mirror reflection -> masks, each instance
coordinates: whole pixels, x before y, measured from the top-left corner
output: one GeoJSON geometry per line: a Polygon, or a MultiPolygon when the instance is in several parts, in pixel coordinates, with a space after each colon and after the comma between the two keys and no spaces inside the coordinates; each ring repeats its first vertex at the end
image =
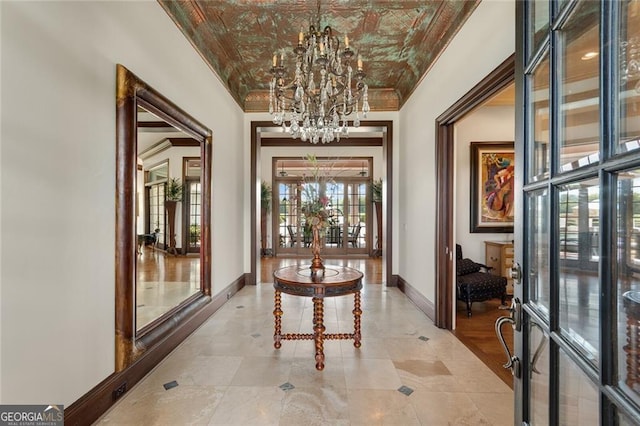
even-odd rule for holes
{"type": "Polygon", "coordinates": [[[201,291],[200,268],[201,204],[201,174],[200,143],[139,105],[137,111],[137,162],[136,185],[136,291],[135,310],[136,331],[142,330],[163,315],[201,291]]]}

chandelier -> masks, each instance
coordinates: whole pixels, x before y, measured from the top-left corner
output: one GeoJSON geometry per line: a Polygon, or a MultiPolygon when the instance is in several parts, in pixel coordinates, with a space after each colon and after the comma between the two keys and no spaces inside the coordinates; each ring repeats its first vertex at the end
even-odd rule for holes
{"type": "Polygon", "coordinates": [[[357,56],[357,68],[354,72],[352,65],[355,54],[349,45],[348,35],[344,35],[344,48],[338,38],[333,35],[331,27],[327,26],[321,32],[320,19],[320,3],[318,0],[318,10],[316,26],[310,25],[308,33],[300,32],[297,45],[292,49],[294,61],[290,62],[283,49],[273,56],[272,66],[270,70],[272,77],[269,87],[269,110],[274,124],[281,125],[284,132],[289,132],[293,137],[316,144],[320,141],[325,144],[349,135],[347,117],[354,113],[353,126],[357,128],[360,124],[359,104],[361,100],[361,110],[365,119],[370,110],[368,99],[368,87],[364,81],[365,75],[361,57],[357,56]],[[294,64],[294,71],[290,72],[285,65],[294,64]]]}

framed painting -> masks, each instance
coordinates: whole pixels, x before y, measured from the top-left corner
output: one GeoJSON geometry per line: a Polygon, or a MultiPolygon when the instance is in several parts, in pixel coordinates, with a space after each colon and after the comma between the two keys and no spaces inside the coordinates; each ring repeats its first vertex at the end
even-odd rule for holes
{"type": "Polygon", "coordinates": [[[470,233],[513,233],[514,174],[514,142],[473,142],[470,144],[471,164],[470,173],[471,177],[470,206],[470,233]]]}

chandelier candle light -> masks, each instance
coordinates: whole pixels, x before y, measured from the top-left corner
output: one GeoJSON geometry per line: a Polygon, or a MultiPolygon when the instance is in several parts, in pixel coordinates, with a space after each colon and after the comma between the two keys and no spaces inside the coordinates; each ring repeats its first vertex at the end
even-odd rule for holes
{"type": "Polygon", "coordinates": [[[357,70],[354,71],[351,64],[355,54],[349,45],[349,37],[345,35],[343,48],[339,38],[333,35],[331,27],[327,26],[320,32],[320,6],[318,1],[318,15],[317,26],[310,25],[308,33],[299,32],[298,45],[293,48],[295,59],[295,72],[290,75],[285,67],[285,53],[284,49],[274,56],[270,71],[272,75],[269,91],[269,111],[273,118],[274,124],[281,125],[285,133],[287,129],[293,137],[316,144],[320,141],[327,143],[348,136],[348,117],[354,112],[353,126],[357,128],[360,124],[358,105],[362,100],[361,110],[365,119],[370,110],[368,99],[368,87],[364,82],[365,75],[361,56],[357,56],[357,70]]]}

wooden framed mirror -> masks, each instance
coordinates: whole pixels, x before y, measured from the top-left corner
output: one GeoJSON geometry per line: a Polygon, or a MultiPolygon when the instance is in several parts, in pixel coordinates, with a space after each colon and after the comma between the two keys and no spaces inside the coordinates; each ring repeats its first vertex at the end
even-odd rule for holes
{"type": "Polygon", "coordinates": [[[124,370],[151,348],[163,340],[211,301],[211,247],[210,224],[212,147],[212,132],[119,63],[117,69],[116,108],[116,264],[115,288],[116,372],[124,370]],[[177,207],[172,214],[169,207],[172,201],[168,195],[178,188],[182,191],[173,203],[177,207]],[[149,306],[146,302],[153,301],[153,306],[149,306]]]}

